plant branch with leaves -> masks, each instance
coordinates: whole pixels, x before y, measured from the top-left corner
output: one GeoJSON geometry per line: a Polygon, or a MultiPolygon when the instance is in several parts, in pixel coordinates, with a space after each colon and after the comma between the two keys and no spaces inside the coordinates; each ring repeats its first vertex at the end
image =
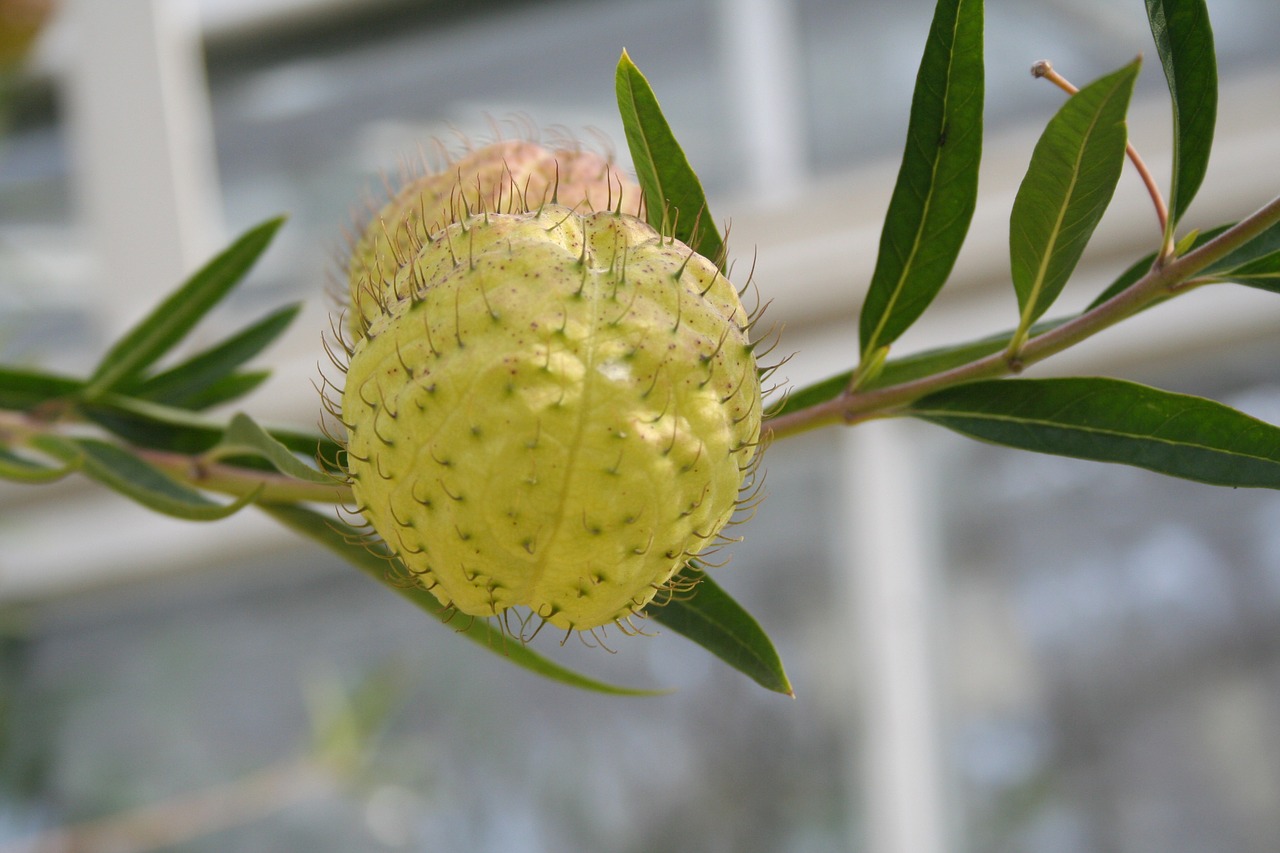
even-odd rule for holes
{"type": "MultiPolygon", "coordinates": [[[[1021,379],[1022,370],[1156,305],[1196,288],[1229,283],[1280,291],[1280,197],[1220,229],[1179,235],[1177,228],[1203,181],[1213,140],[1218,90],[1212,33],[1204,0],[1146,0],[1148,17],[1173,104],[1173,166],[1168,203],[1129,142],[1125,117],[1141,63],[1135,60],[1077,90],[1041,62],[1035,70],[1070,93],[1041,136],[1014,201],[1009,227],[1010,279],[1019,310],[1010,330],[927,352],[896,356],[894,346],[945,286],[968,231],[977,198],[984,100],[984,15],[981,0],[939,0],[917,76],[902,160],[860,317],[856,363],[844,372],[788,394],[763,422],[763,435],[775,441],[824,426],[891,417],[914,417],[981,440],[1027,450],[1130,465],[1219,486],[1280,488],[1280,429],[1216,402],[1105,377],[1021,379]],[[1137,165],[1157,207],[1158,240],[1081,313],[1044,319],[1069,281],[1113,194],[1127,156],[1137,165]]],[[[208,410],[234,405],[267,377],[245,366],[286,330],[299,306],[283,307],[174,366],[156,366],[246,275],[283,223],[273,219],[246,232],[121,338],[84,379],[17,367],[0,367],[0,478],[36,486],[79,473],[160,514],[212,522],[254,505],[288,529],[319,543],[462,634],[532,671],[574,686],[621,694],[650,693],[602,683],[564,668],[516,639],[491,620],[461,616],[414,582],[393,551],[339,518],[332,507],[352,502],[340,440],[300,430],[263,427],[242,411],[224,419],[208,410]]],[[[624,51],[614,77],[618,105],[650,225],[724,267],[726,250],[696,173],[683,153],[645,77],[624,51]]],[[[782,664],[761,626],[692,562],[675,581],[692,592],[648,608],[648,616],[699,644],[772,691],[792,692],[782,664]]]]}

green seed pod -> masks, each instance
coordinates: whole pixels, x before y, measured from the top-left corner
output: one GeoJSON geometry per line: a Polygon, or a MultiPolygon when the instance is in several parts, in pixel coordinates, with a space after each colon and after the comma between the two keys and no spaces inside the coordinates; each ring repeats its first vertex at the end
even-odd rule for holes
{"type": "Polygon", "coordinates": [[[761,420],[761,395],[756,364],[747,336],[748,319],[734,288],[712,262],[632,216],[611,212],[583,213],[548,203],[532,213],[474,214],[429,235],[393,278],[397,299],[385,299],[352,350],[342,402],[350,480],[360,511],[417,580],[445,605],[477,617],[504,616],[510,607],[527,607],[535,619],[566,629],[587,630],[636,616],[691,558],[714,543],[736,508],[744,475],[755,459],[761,420]]]}
{"type": "Polygon", "coordinates": [[[355,339],[364,335],[374,317],[385,310],[383,306],[406,295],[394,288],[398,272],[432,233],[473,213],[525,211],[552,201],[585,212],[605,209],[638,214],[642,193],[635,183],[621,174],[607,159],[589,150],[552,150],[530,141],[503,141],[471,151],[442,170],[422,175],[407,183],[368,223],[352,249],[348,268],[351,308],[350,329],[355,339]]]}

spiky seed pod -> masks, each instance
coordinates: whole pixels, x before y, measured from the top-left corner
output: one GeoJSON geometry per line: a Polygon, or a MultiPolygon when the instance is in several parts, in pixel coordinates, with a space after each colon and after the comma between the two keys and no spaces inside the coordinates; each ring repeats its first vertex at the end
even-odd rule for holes
{"type": "Polygon", "coordinates": [[[351,485],[360,510],[415,577],[445,605],[477,617],[501,616],[511,607],[527,607],[537,618],[565,629],[587,630],[636,615],[689,559],[712,544],[735,510],[742,481],[755,456],[761,421],[760,385],[738,293],[713,263],[629,214],[583,213],[549,203],[530,213],[476,214],[431,233],[395,277],[397,300],[385,300],[352,351],[342,404],[351,485]]]}
{"type": "Polygon", "coordinates": [[[382,209],[368,221],[350,254],[348,274],[351,300],[350,330],[356,339],[364,335],[374,317],[406,293],[395,288],[397,273],[425,242],[428,235],[474,213],[494,213],[532,210],[552,201],[581,211],[609,210],[639,214],[642,195],[638,186],[599,154],[589,150],[552,150],[530,141],[514,140],[496,143],[474,150],[440,170],[420,176],[406,183],[382,209]]]}

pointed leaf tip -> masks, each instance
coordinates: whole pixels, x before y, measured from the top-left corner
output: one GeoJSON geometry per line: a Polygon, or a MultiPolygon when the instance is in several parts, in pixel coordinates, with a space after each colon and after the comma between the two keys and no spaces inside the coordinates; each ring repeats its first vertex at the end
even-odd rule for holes
{"type": "Polygon", "coordinates": [[[237,413],[232,419],[220,443],[209,452],[214,456],[237,455],[252,455],[263,459],[271,464],[277,471],[304,482],[320,485],[335,485],[334,477],[302,462],[292,451],[244,413],[237,413]]]}
{"type": "Polygon", "coordinates": [[[190,329],[241,282],[284,223],[286,217],[278,216],[250,229],[193,275],[112,346],[95,370],[83,392],[85,399],[96,399],[136,378],[182,339],[190,329]]]}
{"type": "Polygon", "coordinates": [[[696,581],[693,595],[687,598],[674,598],[662,606],[652,608],[647,612],[654,620],[690,639],[769,690],[794,697],[794,691],[777,652],[769,638],[756,620],[739,604],[699,569],[682,569],[683,580],[696,581]]]}
{"type": "Polygon", "coordinates": [[[620,58],[615,79],[616,100],[633,163],[645,200],[646,213],[649,224],[660,231],[666,229],[675,237],[708,259],[718,262],[722,260],[724,241],[715,225],[700,181],[675,137],[648,81],[624,49],[620,58]]]}

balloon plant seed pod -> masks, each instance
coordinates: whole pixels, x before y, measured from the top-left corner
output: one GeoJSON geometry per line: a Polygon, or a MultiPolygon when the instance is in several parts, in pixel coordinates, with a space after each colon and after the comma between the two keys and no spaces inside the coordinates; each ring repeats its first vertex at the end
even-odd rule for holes
{"type": "Polygon", "coordinates": [[[585,211],[610,210],[641,215],[641,189],[602,155],[583,147],[551,149],[527,140],[506,140],[475,149],[438,170],[428,171],[407,181],[368,222],[351,249],[347,266],[350,332],[357,338],[363,335],[374,317],[385,310],[386,303],[402,297],[395,286],[408,259],[414,256],[430,234],[474,212],[521,212],[554,202],[585,211]]]}
{"type": "MultiPolygon", "coordinates": [[[[525,210],[519,194],[499,212],[466,206],[460,215],[418,232],[425,216],[387,231],[387,254],[376,261],[352,261],[352,269],[379,268],[380,292],[352,282],[353,310],[364,330],[349,346],[340,417],[347,430],[345,462],[357,509],[410,575],[447,607],[474,617],[495,617],[518,638],[549,624],[570,632],[614,624],[631,631],[632,622],[695,556],[716,545],[740,502],[743,484],[757,464],[762,413],[760,379],[740,295],[715,263],[615,206],[590,211],[590,195],[574,206],[544,201],[525,210]]],[[[565,189],[552,187],[550,197],[567,202],[565,189]]]]}

